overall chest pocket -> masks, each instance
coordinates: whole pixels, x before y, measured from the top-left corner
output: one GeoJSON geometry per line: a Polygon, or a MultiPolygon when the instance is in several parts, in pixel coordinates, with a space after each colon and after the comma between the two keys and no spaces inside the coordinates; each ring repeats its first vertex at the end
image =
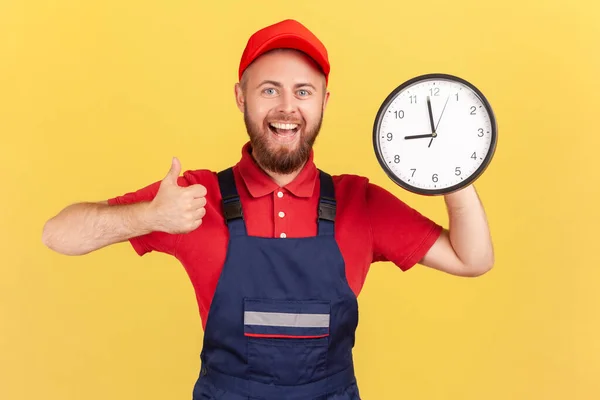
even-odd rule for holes
{"type": "Polygon", "coordinates": [[[248,299],[244,299],[244,334],[247,340],[249,371],[252,377],[262,382],[280,385],[294,385],[306,383],[321,378],[326,372],[330,327],[331,306],[329,301],[295,301],[264,299],[248,299]]]}

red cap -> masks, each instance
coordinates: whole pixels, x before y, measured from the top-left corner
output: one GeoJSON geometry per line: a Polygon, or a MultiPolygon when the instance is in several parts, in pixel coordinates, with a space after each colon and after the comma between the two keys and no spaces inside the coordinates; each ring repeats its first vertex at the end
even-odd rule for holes
{"type": "Polygon", "coordinates": [[[330,70],[327,50],[323,44],[313,33],[300,23],[292,19],[288,19],[266,27],[254,33],[249,39],[241,59],[239,69],[239,78],[240,80],[244,71],[257,57],[270,50],[278,48],[286,48],[295,49],[304,52],[316,62],[320,67],[325,76],[327,83],[330,70]]]}

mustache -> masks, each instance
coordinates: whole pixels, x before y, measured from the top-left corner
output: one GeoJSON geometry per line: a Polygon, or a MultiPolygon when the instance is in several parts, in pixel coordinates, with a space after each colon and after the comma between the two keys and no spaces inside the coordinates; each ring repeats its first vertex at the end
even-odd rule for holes
{"type": "Polygon", "coordinates": [[[296,116],[292,115],[289,116],[285,115],[277,115],[279,116],[268,118],[266,119],[267,123],[272,123],[276,122],[285,123],[290,123],[301,124],[302,122],[303,121],[296,116]]]}

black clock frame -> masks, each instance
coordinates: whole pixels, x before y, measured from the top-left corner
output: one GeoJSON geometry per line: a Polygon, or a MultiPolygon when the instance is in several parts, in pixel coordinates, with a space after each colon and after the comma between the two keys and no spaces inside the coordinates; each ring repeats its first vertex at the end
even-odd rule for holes
{"type": "Polygon", "coordinates": [[[394,89],[385,99],[382,103],[376,115],[373,127],[373,145],[376,157],[380,165],[388,177],[395,183],[401,187],[411,192],[422,195],[429,196],[445,195],[459,190],[475,182],[483,173],[489,165],[495,153],[498,139],[496,117],[489,102],[480,90],[471,83],[459,77],[453,75],[441,73],[430,73],[417,76],[406,81],[394,89]],[[479,168],[468,178],[451,187],[436,189],[421,189],[407,183],[398,178],[388,166],[383,158],[379,144],[380,127],[383,116],[391,103],[398,93],[410,86],[421,81],[432,80],[434,79],[454,81],[470,88],[481,100],[490,117],[491,129],[491,138],[490,149],[479,168]]]}

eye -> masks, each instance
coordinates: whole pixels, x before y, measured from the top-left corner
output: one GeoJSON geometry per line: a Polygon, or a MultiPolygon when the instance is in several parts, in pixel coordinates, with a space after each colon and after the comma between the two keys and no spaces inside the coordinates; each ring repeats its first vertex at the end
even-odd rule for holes
{"type": "Polygon", "coordinates": [[[309,91],[302,89],[298,91],[298,94],[303,97],[306,96],[307,96],[311,93],[309,91]]]}
{"type": "Polygon", "coordinates": [[[268,95],[274,95],[276,92],[274,88],[266,88],[268,89],[264,89],[263,92],[264,93],[268,95]]]}

